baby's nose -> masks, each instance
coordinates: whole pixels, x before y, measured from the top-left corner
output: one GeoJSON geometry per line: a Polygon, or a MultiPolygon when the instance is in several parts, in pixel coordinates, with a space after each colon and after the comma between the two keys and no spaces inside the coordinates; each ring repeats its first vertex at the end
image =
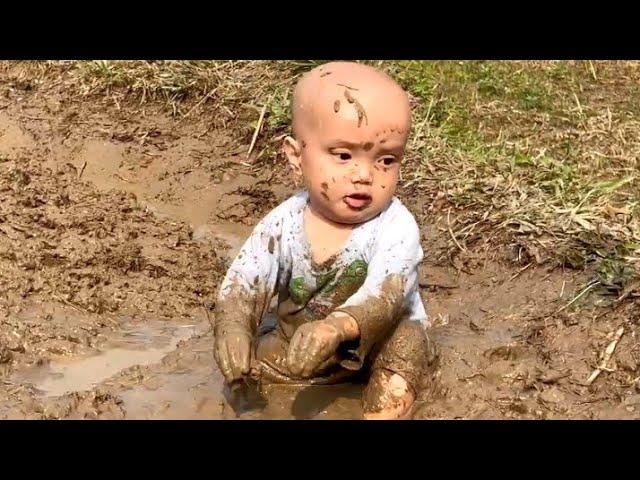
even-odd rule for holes
{"type": "Polygon", "coordinates": [[[353,179],[352,179],[354,183],[371,183],[373,180],[372,166],[367,162],[355,162],[354,165],[353,175],[353,179]]]}

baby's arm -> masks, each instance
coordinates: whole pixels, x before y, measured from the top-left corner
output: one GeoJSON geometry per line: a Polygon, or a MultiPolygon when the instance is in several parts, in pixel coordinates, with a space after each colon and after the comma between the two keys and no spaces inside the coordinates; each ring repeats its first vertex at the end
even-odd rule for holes
{"type": "Polygon", "coordinates": [[[372,252],[364,284],[343,304],[334,310],[326,319],[301,325],[292,338],[288,354],[289,367],[293,373],[304,377],[310,376],[334,354],[341,343],[351,340],[357,341],[357,346],[349,351],[350,357],[341,361],[343,367],[355,370],[360,369],[370,349],[396,326],[405,310],[410,310],[412,298],[418,284],[418,267],[423,257],[418,227],[413,217],[405,208],[397,208],[392,218],[386,219],[372,252]]]}
{"type": "Polygon", "coordinates": [[[341,362],[345,368],[356,369],[361,368],[365,358],[373,346],[388,334],[399,322],[402,316],[410,311],[412,306],[413,294],[418,289],[418,267],[423,258],[418,226],[408,211],[404,211],[383,233],[369,264],[366,279],[361,288],[342,305],[334,310],[334,314],[341,313],[349,315],[358,326],[359,333],[357,347],[349,351],[352,357],[341,362]]]}
{"type": "Polygon", "coordinates": [[[280,209],[276,208],[255,227],[251,236],[245,243],[230,267],[221,285],[215,308],[213,323],[215,340],[214,357],[226,380],[230,383],[249,373],[252,353],[252,343],[257,327],[268,308],[277,283],[278,277],[282,223],[280,209]]]}

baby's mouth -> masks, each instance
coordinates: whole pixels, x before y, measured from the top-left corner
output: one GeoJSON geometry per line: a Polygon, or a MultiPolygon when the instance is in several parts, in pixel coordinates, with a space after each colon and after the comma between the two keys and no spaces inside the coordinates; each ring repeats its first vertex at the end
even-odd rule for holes
{"type": "Polygon", "coordinates": [[[371,195],[364,193],[354,193],[343,197],[344,202],[351,208],[359,210],[365,208],[371,203],[372,199],[371,195]]]}

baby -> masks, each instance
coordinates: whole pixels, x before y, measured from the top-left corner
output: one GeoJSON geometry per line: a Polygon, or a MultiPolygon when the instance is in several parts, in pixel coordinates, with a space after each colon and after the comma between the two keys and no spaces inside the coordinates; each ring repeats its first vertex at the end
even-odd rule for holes
{"type": "Polygon", "coordinates": [[[347,61],[324,64],[305,74],[295,87],[292,103],[293,135],[284,140],[284,152],[296,178],[303,181],[306,189],[277,206],[256,227],[229,268],[219,293],[214,315],[215,359],[229,385],[250,376],[259,376],[261,382],[306,385],[323,385],[341,382],[363,375],[368,379],[362,398],[365,419],[393,419],[410,417],[424,371],[435,355],[425,330],[429,322],[418,289],[418,266],[423,257],[417,224],[412,215],[394,195],[410,126],[410,107],[407,95],[390,77],[371,67],[347,61]],[[257,331],[277,292],[277,326],[266,334],[257,331]]]}

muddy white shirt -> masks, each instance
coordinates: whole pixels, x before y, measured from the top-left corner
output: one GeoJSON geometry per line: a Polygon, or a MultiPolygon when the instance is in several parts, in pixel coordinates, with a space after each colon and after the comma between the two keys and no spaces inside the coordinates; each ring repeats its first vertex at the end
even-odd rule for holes
{"type": "Polygon", "coordinates": [[[403,319],[417,322],[428,327],[428,318],[418,290],[418,266],[423,257],[418,227],[412,215],[395,196],[389,206],[376,217],[354,228],[345,246],[332,258],[320,265],[313,262],[308,241],[304,229],[303,214],[308,201],[308,192],[302,192],[285,201],[273,210],[258,224],[230,267],[220,289],[217,309],[223,315],[229,309],[251,312],[248,324],[254,332],[268,310],[273,295],[278,293],[278,320],[285,335],[289,339],[299,324],[324,318],[333,311],[343,311],[352,315],[360,325],[361,337],[369,337],[365,343],[373,344],[384,329],[383,324],[403,319]]]}

